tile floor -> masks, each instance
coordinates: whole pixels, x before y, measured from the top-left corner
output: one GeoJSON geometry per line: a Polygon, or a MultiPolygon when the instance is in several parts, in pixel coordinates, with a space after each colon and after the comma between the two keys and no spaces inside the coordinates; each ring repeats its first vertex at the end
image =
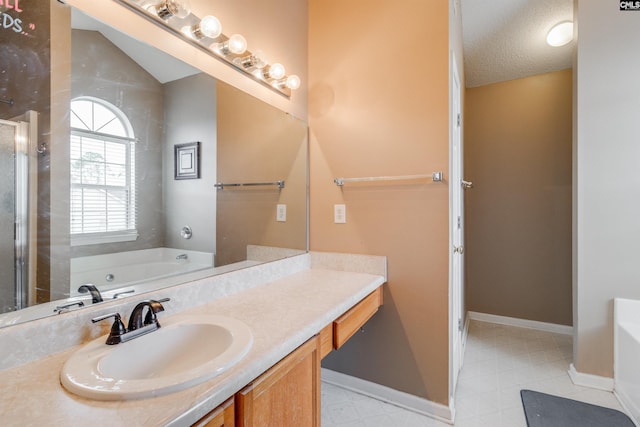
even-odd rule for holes
{"type": "MultiPolygon", "coordinates": [[[[475,321],[470,323],[463,366],[456,391],[456,427],[527,427],[519,393],[523,388],[570,398],[581,401],[622,410],[617,400],[612,393],[573,385],[567,373],[572,356],[572,337],[566,335],[475,321]]],[[[323,382],[322,387],[322,427],[445,427],[450,425],[430,418],[323,382]]]]}

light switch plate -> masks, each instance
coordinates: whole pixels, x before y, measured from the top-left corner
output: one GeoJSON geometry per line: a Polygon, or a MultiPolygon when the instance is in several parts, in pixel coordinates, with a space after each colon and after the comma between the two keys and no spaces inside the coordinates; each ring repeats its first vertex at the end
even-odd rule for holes
{"type": "Polygon", "coordinates": [[[346,222],[346,206],[343,204],[338,204],[334,205],[334,223],[339,224],[347,223],[346,222]]]}
{"type": "Polygon", "coordinates": [[[277,207],[276,220],[279,222],[286,222],[286,204],[278,204],[277,207]]]}

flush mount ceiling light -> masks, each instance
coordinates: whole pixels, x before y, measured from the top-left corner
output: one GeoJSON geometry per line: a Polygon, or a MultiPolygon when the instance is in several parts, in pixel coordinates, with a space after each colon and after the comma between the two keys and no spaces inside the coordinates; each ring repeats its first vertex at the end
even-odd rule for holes
{"type": "Polygon", "coordinates": [[[558,47],[563,46],[571,42],[573,38],[573,22],[567,21],[560,23],[556,25],[548,32],[547,37],[547,42],[550,46],[554,47],[558,47]]]}
{"type": "Polygon", "coordinates": [[[291,96],[291,91],[299,88],[301,84],[300,78],[295,75],[286,76],[284,65],[277,63],[269,64],[263,52],[259,51],[252,52],[247,49],[247,42],[245,38],[237,33],[227,37],[222,32],[222,26],[218,18],[208,15],[201,18],[192,13],[188,0],[114,0],[156,24],[217,59],[222,61],[274,91],[287,97],[291,96]]]}

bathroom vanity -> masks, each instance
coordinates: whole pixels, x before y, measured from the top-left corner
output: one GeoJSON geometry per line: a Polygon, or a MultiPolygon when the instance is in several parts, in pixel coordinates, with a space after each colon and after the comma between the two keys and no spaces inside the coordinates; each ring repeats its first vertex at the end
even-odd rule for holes
{"type": "Polygon", "coordinates": [[[158,316],[160,322],[175,314],[228,316],[240,320],[251,328],[254,341],[249,353],[233,367],[216,377],[181,391],[147,399],[112,401],[91,400],[69,393],[59,384],[60,371],[66,360],[85,343],[106,332],[109,325],[98,327],[89,323],[88,318],[116,309],[123,313],[130,313],[129,305],[91,308],[10,328],[0,332],[2,343],[28,346],[34,336],[44,348],[52,337],[71,328],[78,328],[75,345],[62,349],[49,348],[51,354],[0,371],[3,392],[0,396],[0,405],[6,425],[99,425],[244,426],[286,425],[320,426],[320,359],[345,343],[378,309],[382,302],[382,285],[386,280],[386,258],[380,257],[310,253],[166,289],[144,296],[150,298],[170,297],[172,301],[165,303],[166,310],[158,316]]]}
{"type": "Polygon", "coordinates": [[[215,427],[246,426],[320,426],[320,360],[334,349],[338,349],[374,315],[382,304],[382,286],[378,288],[337,319],[326,326],[317,334],[284,358],[222,405],[196,423],[197,426],[215,427]]]}

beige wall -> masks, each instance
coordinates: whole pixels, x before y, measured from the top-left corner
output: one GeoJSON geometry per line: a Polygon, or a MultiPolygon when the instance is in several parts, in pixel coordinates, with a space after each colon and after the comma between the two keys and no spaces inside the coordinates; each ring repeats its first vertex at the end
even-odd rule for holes
{"type": "Polygon", "coordinates": [[[217,130],[217,181],[224,183],[245,183],[285,181],[284,189],[280,189],[276,186],[265,186],[238,188],[229,187],[213,193],[217,199],[216,232],[216,265],[223,265],[247,259],[247,245],[270,246],[306,250],[307,124],[224,83],[218,83],[217,90],[218,125],[217,130]],[[276,207],[279,203],[286,205],[286,222],[276,222],[276,207]]]}
{"type": "Polygon", "coordinates": [[[467,310],[566,325],[572,324],[571,277],[571,161],[572,127],[572,70],[565,70],[511,81],[467,89],[465,119],[465,174],[474,184],[474,188],[466,192],[466,240],[465,245],[467,310]]]}
{"type": "Polygon", "coordinates": [[[400,4],[383,0],[310,0],[309,5],[309,108],[311,164],[311,219],[310,246],[312,250],[388,255],[388,283],[385,287],[385,302],[380,312],[367,324],[365,333],[358,334],[344,347],[327,358],[326,367],[443,404],[448,404],[448,189],[447,184],[415,181],[396,183],[354,184],[339,188],[331,181],[337,177],[421,174],[442,171],[448,176],[449,124],[449,101],[448,2],[408,0],[400,4]],[[347,224],[333,224],[333,205],[346,204],[347,224]]]}
{"type": "Polygon", "coordinates": [[[579,36],[576,69],[576,110],[574,160],[575,164],[574,211],[575,238],[574,267],[574,365],[579,372],[608,377],[613,376],[613,299],[617,297],[640,299],[640,264],[637,256],[640,252],[640,228],[638,222],[640,202],[637,196],[640,189],[638,127],[640,112],[640,81],[637,77],[640,69],[640,58],[636,42],[640,37],[637,12],[620,11],[606,2],[577,0],[577,17],[579,36]]]}

